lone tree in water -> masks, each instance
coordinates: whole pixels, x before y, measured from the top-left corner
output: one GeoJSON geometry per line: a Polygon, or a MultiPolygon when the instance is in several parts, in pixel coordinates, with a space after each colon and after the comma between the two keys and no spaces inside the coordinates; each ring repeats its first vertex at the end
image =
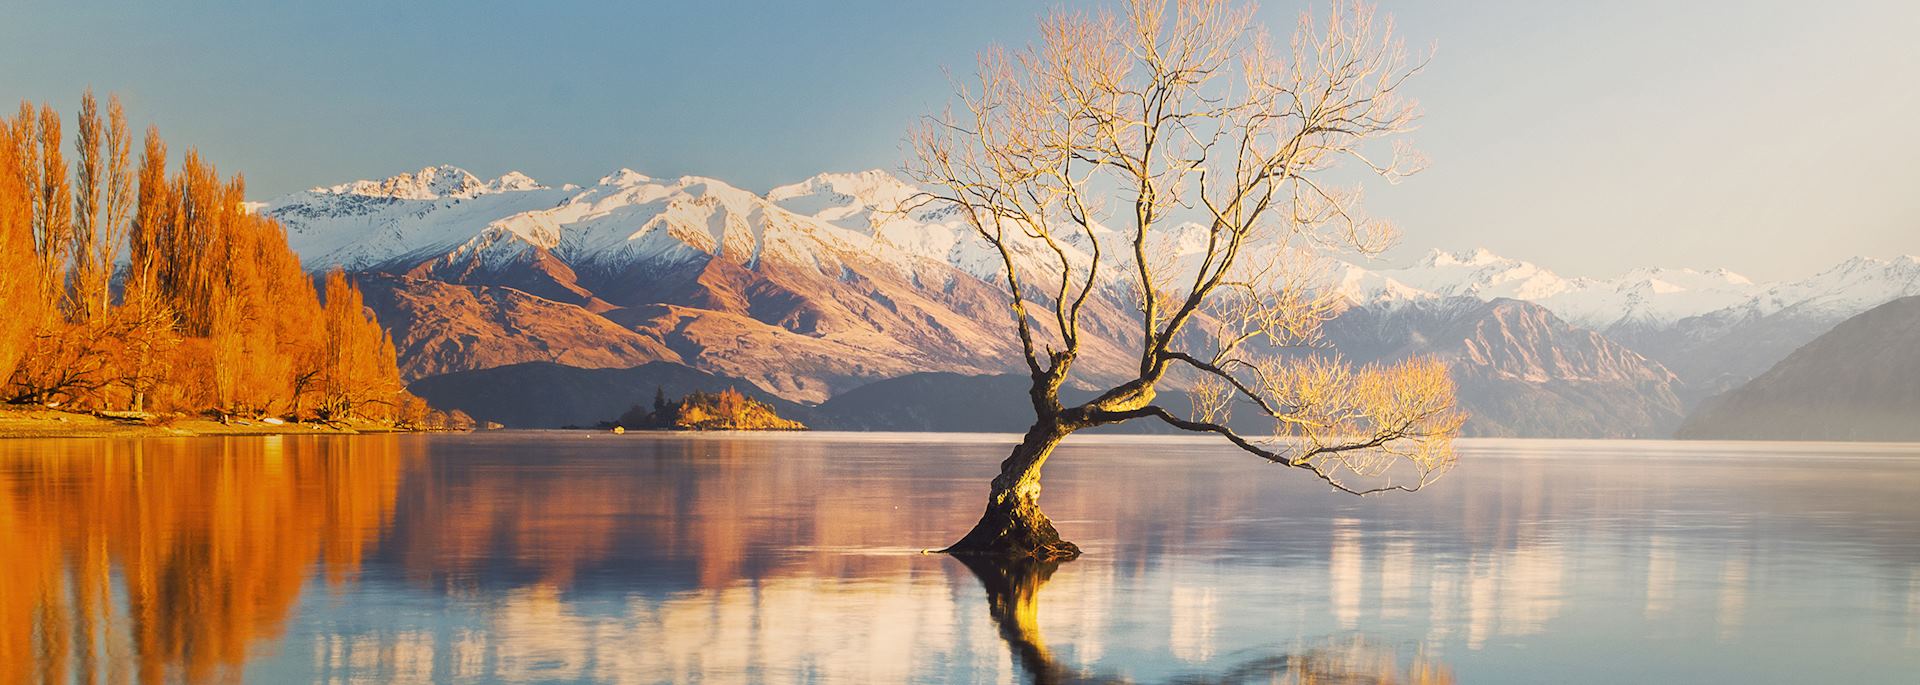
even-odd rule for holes
{"type": "Polygon", "coordinates": [[[1340,4],[1323,20],[1304,13],[1290,43],[1276,46],[1252,20],[1253,10],[1216,0],[1133,0],[1121,16],[1056,13],[1042,20],[1039,45],[1022,51],[988,50],[979,60],[977,81],[960,88],[959,111],[932,118],[912,135],[914,179],[930,188],[913,205],[943,207],[962,218],[996,253],[1027,370],[1036,420],[994,479],[985,512],[971,532],[944,551],[959,555],[1066,558],[1079,555],[1038,508],[1041,467],[1057,445],[1076,430],[1149,418],[1189,431],[1213,433],[1248,453],[1313,475],[1352,494],[1418,489],[1452,466],[1451,442],[1462,420],[1446,368],[1430,358],[1358,368],[1322,356],[1284,353],[1315,342],[1319,324],[1339,307],[1338,295],[1318,282],[1328,250],[1376,254],[1391,243],[1393,227],[1360,213],[1357,189],[1336,188],[1329,175],[1340,164],[1392,181],[1419,168],[1419,157],[1397,137],[1411,128],[1418,112],[1400,86],[1421,67],[1368,6],[1340,4]],[[1091,299],[1114,298],[1137,312],[1139,328],[1120,336],[1139,352],[1137,370],[1086,403],[1065,407],[1059,396],[1082,350],[1081,315],[1091,299]],[[1274,436],[1242,436],[1228,426],[1228,410],[1236,405],[1273,419],[1274,436]],[[1177,415],[1154,403],[1161,384],[1182,383],[1194,399],[1191,415],[1177,415]],[[1176,258],[1168,248],[1176,233],[1202,248],[1176,258]]]}

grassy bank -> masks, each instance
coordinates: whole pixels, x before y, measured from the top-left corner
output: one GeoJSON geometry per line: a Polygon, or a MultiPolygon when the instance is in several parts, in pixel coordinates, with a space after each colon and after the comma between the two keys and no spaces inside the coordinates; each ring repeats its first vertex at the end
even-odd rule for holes
{"type": "Polygon", "coordinates": [[[0,438],[129,437],[162,437],[222,435],[347,434],[402,432],[406,430],[382,423],[356,421],[327,423],[272,423],[249,419],[233,419],[225,423],[212,418],[197,416],[179,416],[143,418],[104,416],[39,408],[0,408],[0,438]]]}

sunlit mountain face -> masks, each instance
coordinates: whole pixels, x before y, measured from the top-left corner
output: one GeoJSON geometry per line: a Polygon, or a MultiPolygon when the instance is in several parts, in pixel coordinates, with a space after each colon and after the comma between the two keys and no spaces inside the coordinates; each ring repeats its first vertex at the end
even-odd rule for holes
{"type": "MultiPolygon", "coordinates": [[[[605,370],[668,362],[720,376],[793,402],[819,404],[872,384],[926,371],[981,375],[1024,373],[1000,288],[1004,264],[954,211],[911,203],[917,188],[886,171],[822,174],[760,194],[708,177],[657,178],[625,168],[583,185],[539,183],[517,173],[486,181],[456,167],[437,166],[375,180],[352,181],[270,199],[256,209],[279,220],[307,268],[354,270],[381,322],[393,331],[402,372],[409,381],[536,362],[605,370]]],[[[1357,361],[1395,361],[1417,353],[1445,358],[1462,387],[1469,435],[1537,437],[1668,437],[1697,402],[1745,382],[1840,321],[1893,298],[1920,293],[1920,260],[1856,258],[1799,280],[1760,283],[1725,269],[1643,268],[1605,277],[1567,277],[1532,261],[1477,250],[1435,251],[1397,265],[1334,251],[1301,283],[1339,295],[1347,305],[1330,325],[1326,351],[1357,361]]],[[[1104,251],[1112,287],[1090,294],[1076,385],[1124,378],[1141,325],[1120,245],[1104,251]]],[[[1174,222],[1150,237],[1167,273],[1196,273],[1206,245],[1203,226],[1174,222]]],[[[1059,260],[1087,264],[1093,246],[1125,234],[1096,225],[1093,239],[1011,254],[1025,273],[1056,274],[1059,260]]],[[[1269,256],[1304,248],[1268,242],[1249,248],[1269,256]]],[[[1028,300],[1042,304],[1054,296],[1048,287],[1029,284],[1028,300]]],[[[588,423],[620,415],[626,404],[599,407],[588,423]]]]}
{"type": "MultiPolygon", "coordinates": [[[[1163,681],[1232,679],[1433,683],[1548,678],[1604,642],[1641,654],[1635,671],[1648,680],[1684,679],[1698,663],[1733,664],[1754,682],[1887,682],[1885,674],[1911,672],[1920,638],[1920,523],[1907,505],[1917,454],[1886,446],[1466,442],[1458,470],[1417,496],[1359,499],[1336,495],[1203,439],[1094,435],[1066,443],[1051,465],[1045,498],[1057,524],[1088,554],[1064,565],[969,565],[921,550],[947,543],[977,517],[980,491],[1006,449],[1002,438],[922,435],[638,436],[535,433],[156,441],[9,441],[0,449],[0,665],[5,681],[658,682],[705,676],[748,681],[1163,681]]],[[[1618,673],[1599,668],[1570,682],[1606,682],[1618,673]]]]}

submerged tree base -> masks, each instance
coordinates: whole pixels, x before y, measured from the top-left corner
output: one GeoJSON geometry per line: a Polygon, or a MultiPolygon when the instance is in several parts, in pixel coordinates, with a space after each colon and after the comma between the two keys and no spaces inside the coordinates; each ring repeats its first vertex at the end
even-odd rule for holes
{"type": "Polygon", "coordinates": [[[1015,496],[994,497],[980,520],[966,536],[940,552],[965,557],[1012,559],[1035,559],[1045,561],[1064,561],[1076,558],[1082,553],[1076,545],[1061,538],[1052,523],[1033,501],[1015,496]]]}

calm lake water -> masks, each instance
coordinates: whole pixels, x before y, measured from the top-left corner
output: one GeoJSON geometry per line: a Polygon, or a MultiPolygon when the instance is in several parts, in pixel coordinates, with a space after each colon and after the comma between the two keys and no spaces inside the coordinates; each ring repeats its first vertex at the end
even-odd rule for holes
{"type": "Polygon", "coordinates": [[[1010,436],[837,434],[709,435],[501,433],[480,435],[0,441],[0,683],[47,681],[458,682],[1184,682],[1601,683],[1642,682],[1915,683],[1920,677],[1920,445],[1467,441],[1455,472],[1421,493],[1358,499],[1201,438],[1089,437],[1072,439],[1049,463],[1043,505],[1086,556],[1058,567],[975,568],[917,550],[950,542],[972,523],[1010,436]]]}

